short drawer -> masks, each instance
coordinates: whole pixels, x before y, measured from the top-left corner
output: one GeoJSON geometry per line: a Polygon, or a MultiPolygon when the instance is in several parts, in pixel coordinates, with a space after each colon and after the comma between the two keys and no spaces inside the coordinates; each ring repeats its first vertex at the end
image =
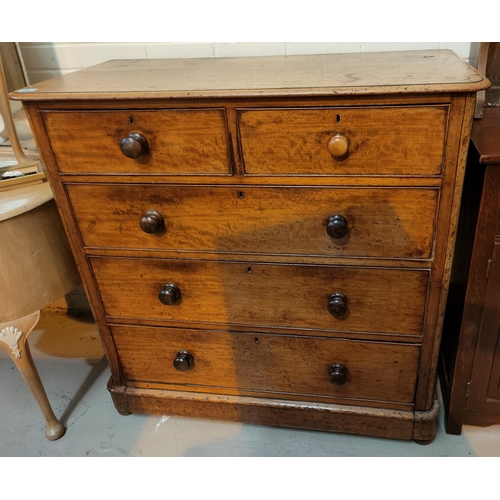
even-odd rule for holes
{"type": "Polygon", "coordinates": [[[178,250],[194,252],[251,253],[299,255],[429,259],[432,254],[439,189],[306,188],[284,187],[277,188],[192,186],[188,187],[173,186],[70,184],[66,188],[86,246],[162,250],[178,250]],[[151,221],[152,210],[156,214],[151,221]],[[141,224],[149,224],[141,230],[141,224]],[[160,213],[161,219],[154,220],[160,213]]]}
{"type": "Polygon", "coordinates": [[[91,257],[90,260],[106,314],[111,317],[193,323],[241,325],[311,330],[406,334],[417,335],[422,334],[429,272],[411,270],[277,264],[259,264],[236,262],[190,261],[159,259],[142,259],[91,257]],[[160,301],[160,291],[164,301],[166,296],[175,297],[173,305],[166,305],[160,301]]]}
{"type": "Polygon", "coordinates": [[[426,106],[422,107],[393,107],[290,109],[240,109],[238,115],[240,141],[245,173],[249,175],[388,175],[433,176],[440,175],[442,171],[448,110],[448,106],[426,106]]]}
{"type": "Polygon", "coordinates": [[[112,326],[111,330],[125,376],[130,384],[136,381],[188,386],[207,386],[215,393],[217,388],[290,394],[310,395],[322,397],[364,399],[405,403],[413,403],[416,383],[419,352],[418,346],[406,344],[367,342],[328,339],[304,338],[254,333],[250,334],[128,326],[112,326]]]}
{"type": "Polygon", "coordinates": [[[197,110],[179,110],[138,111],[70,112],[42,112],[43,122],[61,173],[129,174],[214,175],[231,173],[231,167],[225,111],[221,109],[197,110]],[[120,146],[122,140],[128,137],[132,134],[140,134],[146,141],[148,147],[141,147],[137,138],[131,138],[128,147],[134,149],[134,154],[140,153],[137,158],[130,158],[123,153],[120,146]]]}

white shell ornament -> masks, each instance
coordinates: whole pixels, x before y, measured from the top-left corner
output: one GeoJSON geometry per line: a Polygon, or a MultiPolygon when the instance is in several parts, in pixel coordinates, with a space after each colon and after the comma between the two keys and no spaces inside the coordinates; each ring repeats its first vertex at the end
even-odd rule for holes
{"type": "Polygon", "coordinates": [[[11,350],[13,354],[16,358],[21,358],[21,353],[18,347],[18,342],[22,335],[22,331],[21,331],[14,327],[5,327],[0,333],[0,341],[5,343],[11,350]]]}

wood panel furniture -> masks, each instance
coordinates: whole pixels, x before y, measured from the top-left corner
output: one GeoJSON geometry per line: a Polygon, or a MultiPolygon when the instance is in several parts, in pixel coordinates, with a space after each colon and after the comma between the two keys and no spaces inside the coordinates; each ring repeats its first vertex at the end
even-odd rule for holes
{"type": "Polygon", "coordinates": [[[451,434],[460,434],[463,424],[488,425],[500,423],[500,107],[485,107],[482,119],[474,122],[471,140],[471,147],[467,168],[466,179],[457,240],[457,257],[454,264],[448,304],[444,327],[440,371],[441,384],[446,405],[446,431],[451,434]]]}
{"type": "Polygon", "coordinates": [[[11,97],[24,100],[111,365],[110,389],[117,411],[183,415],[427,441],[435,435],[438,411],[435,395],[437,358],[466,156],[476,92],[490,83],[450,51],[412,52],[228,59],[112,61],[15,92],[11,97]]]}
{"type": "Polygon", "coordinates": [[[65,428],[54,415],[31,355],[27,338],[38,322],[40,315],[40,310],[68,293],[81,282],[48,182],[14,189],[0,193],[0,239],[1,243],[0,262],[1,285],[0,290],[0,346],[6,350],[26,381],[41,409],[46,421],[45,435],[50,440],[56,440],[64,434],[65,428]]]}
{"type": "Polygon", "coordinates": [[[483,111],[485,107],[500,107],[500,42],[472,42],[469,59],[471,64],[476,68],[490,80],[491,85],[488,89],[478,92],[474,117],[479,119],[483,117],[483,111]]]}

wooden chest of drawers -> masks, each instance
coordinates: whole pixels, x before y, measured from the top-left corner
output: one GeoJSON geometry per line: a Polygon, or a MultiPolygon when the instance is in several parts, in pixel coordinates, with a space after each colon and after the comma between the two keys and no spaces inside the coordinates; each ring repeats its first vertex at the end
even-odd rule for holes
{"type": "Polygon", "coordinates": [[[449,51],[420,52],[202,60],[113,61],[15,92],[13,98],[24,100],[113,371],[109,386],[117,411],[183,415],[427,441],[435,434],[438,410],[435,400],[436,366],[475,93],[489,82],[449,51]]]}

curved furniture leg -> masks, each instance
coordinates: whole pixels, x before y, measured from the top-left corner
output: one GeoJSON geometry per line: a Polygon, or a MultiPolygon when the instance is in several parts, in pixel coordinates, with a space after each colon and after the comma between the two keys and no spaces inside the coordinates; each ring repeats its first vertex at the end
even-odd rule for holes
{"type": "Polygon", "coordinates": [[[3,119],[13,151],[19,164],[32,162],[24,153],[20,144],[15,127],[14,119],[13,119],[8,97],[8,92],[3,67],[2,59],[0,54],[0,113],[3,119]]]}
{"type": "Polygon", "coordinates": [[[63,436],[65,432],[65,428],[55,416],[49,402],[45,391],[31,355],[27,341],[28,336],[37,324],[40,317],[39,311],[28,316],[12,322],[0,324],[0,345],[6,349],[31,390],[46,420],[46,426],[45,435],[48,440],[56,440],[63,436]]]}

